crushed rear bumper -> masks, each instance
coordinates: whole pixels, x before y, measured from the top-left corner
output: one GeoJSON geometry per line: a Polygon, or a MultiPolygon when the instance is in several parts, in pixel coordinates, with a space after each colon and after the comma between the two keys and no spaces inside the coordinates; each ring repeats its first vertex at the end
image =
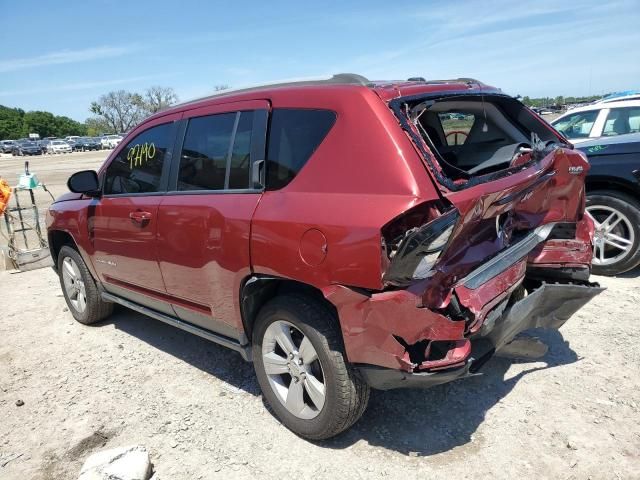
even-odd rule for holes
{"type": "Polygon", "coordinates": [[[596,284],[583,284],[544,284],[517,302],[500,304],[489,313],[481,328],[469,337],[471,344],[471,353],[461,366],[450,369],[427,372],[416,371],[412,372],[366,365],[359,365],[360,372],[366,381],[374,388],[385,390],[397,388],[425,388],[474,375],[495,352],[515,338],[521,332],[534,328],[558,329],[579,309],[604,290],[596,284]]]}

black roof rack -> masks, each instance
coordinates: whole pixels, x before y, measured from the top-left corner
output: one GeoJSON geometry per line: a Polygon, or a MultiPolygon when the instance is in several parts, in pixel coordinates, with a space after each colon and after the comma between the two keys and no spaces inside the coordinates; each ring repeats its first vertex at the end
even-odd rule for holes
{"type": "Polygon", "coordinates": [[[477,79],[464,77],[460,78],[450,79],[441,79],[427,80],[423,77],[411,77],[406,80],[412,82],[420,82],[428,84],[440,84],[457,82],[468,83],[473,83],[477,84],[482,85],[483,83],[477,79]]]}

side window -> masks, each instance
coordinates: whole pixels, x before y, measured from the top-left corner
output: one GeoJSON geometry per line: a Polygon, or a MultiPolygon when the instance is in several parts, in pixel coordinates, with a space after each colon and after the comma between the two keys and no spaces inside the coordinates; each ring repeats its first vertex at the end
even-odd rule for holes
{"type": "Polygon", "coordinates": [[[475,124],[476,118],[473,113],[459,112],[450,112],[446,113],[439,113],[438,116],[442,126],[446,141],[448,146],[461,145],[465,143],[474,124],[475,124]]]}
{"type": "Polygon", "coordinates": [[[168,151],[172,146],[172,122],[152,127],[133,138],[119,153],[107,167],[104,186],[104,194],[120,194],[151,193],[159,190],[163,167],[168,151]]]}
{"type": "Polygon", "coordinates": [[[250,157],[250,152],[253,115],[252,111],[219,114],[193,118],[189,120],[182,149],[178,177],[178,190],[184,191],[191,190],[206,190],[245,189],[249,187],[250,157]]]}
{"type": "Polygon", "coordinates": [[[602,133],[603,136],[613,136],[622,134],[640,132],[640,107],[634,108],[616,108],[609,111],[602,133]]]}
{"type": "Polygon", "coordinates": [[[593,110],[591,111],[581,112],[572,114],[553,124],[554,127],[569,139],[576,138],[584,138],[588,137],[599,113],[599,110],[593,110]]]}
{"type": "Polygon", "coordinates": [[[324,139],[334,124],[337,116],[333,111],[325,110],[283,109],[274,109],[271,116],[268,142],[266,168],[266,188],[270,190],[278,189],[287,185],[303,167],[324,139]]]}

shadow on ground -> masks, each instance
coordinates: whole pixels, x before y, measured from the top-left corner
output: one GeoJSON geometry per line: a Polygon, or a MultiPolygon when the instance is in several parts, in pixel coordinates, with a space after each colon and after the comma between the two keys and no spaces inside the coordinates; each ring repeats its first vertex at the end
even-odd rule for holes
{"type": "MultiPolygon", "coordinates": [[[[527,334],[538,338],[550,348],[545,355],[520,373],[505,380],[505,375],[510,366],[518,360],[495,357],[484,366],[482,375],[424,390],[414,390],[372,391],[369,407],[360,421],[344,434],[317,444],[326,448],[343,449],[362,439],[372,445],[406,454],[425,456],[441,453],[470,442],[472,435],[483,421],[487,412],[511,391],[519,380],[529,373],[578,361],[578,357],[558,331],[537,330],[527,334]]],[[[176,328],[125,309],[118,309],[109,321],[117,328],[237,388],[254,395],[261,395],[251,364],[243,361],[239,354],[176,328]]],[[[522,361],[523,366],[531,361],[522,361]]]]}
{"type": "Polygon", "coordinates": [[[232,386],[245,391],[253,395],[260,395],[260,390],[254,372],[252,364],[244,361],[239,353],[233,351],[197,336],[130,310],[117,306],[115,312],[106,322],[102,322],[97,326],[110,324],[158,349],[192,365],[202,371],[212,375],[232,386]]]}
{"type": "Polygon", "coordinates": [[[484,420],[487,411],[508,395],[520,379],[532,372],[578,361],[578,357],[558,331],[536,330],[527,333],[538,338],[549,347],[548,352],[534,363],[497,357],[492,358],[481,370],[482,375],[423,390],[413,390],[373,391],[368,408],[360,422],[340,437],[325,442],[327,447],[342,449],[362,439],[370,444],[406,454],[428,456],[447,451],[470,442],[472,435],[484,420]],[[505,380],[505,374],[513,363],[531,364],[531,368],[526,368],[520,373],[505,380]]]}
{"type": "Polygon", "coordinates": [[[618,277],[623,278],[636,278],[640,277],[640,267],[636,267],[636,268],[622,274],[618,275],[618,277]]]}

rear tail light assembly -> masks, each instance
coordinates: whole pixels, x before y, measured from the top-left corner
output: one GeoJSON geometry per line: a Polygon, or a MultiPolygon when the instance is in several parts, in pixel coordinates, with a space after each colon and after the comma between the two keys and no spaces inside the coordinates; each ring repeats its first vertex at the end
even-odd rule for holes
{"type": "Polygon", "coordinates": [[[389,259],[389,265],[383,276],[383,282],[387,285],[400,286],[406,286],[416,281],[427,278],[434,273],[433,268],[447,245],[459,216],[457,210],[453,209],[422,225],[408,229],[402,236],[394,239],[383,238],[389,259]]]}

